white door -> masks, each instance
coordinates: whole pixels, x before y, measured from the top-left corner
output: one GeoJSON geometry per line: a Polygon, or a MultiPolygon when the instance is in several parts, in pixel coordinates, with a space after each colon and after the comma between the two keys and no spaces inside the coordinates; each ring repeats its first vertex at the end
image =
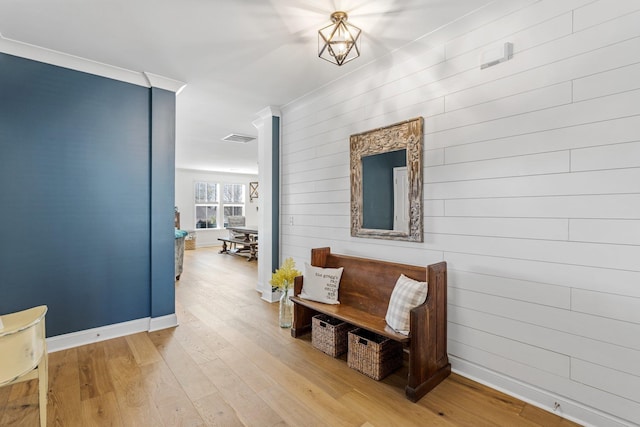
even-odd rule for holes
{"type": "Polygon", "coordinates": [[[409,203],[407,167],[397,167],[393,169],[394,191],[394,225],[393,230],[398,231],[409,232],[409,203]]]}

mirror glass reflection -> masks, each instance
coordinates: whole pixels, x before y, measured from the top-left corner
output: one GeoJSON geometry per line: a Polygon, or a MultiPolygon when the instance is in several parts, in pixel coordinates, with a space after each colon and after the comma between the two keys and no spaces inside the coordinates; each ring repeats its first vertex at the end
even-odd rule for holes
{"type": "Polygon", "coordinates": [[[363,228],[385,230],[394,230],[409,233],[409,211],[408,206],[409,198],[407,184],[406,149],[365,156],[362,156],[363,228]]]}

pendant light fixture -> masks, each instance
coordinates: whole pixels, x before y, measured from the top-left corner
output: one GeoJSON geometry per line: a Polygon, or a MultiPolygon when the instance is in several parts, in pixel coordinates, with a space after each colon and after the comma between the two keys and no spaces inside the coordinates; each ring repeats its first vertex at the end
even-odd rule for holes
{"type": "Polygon", "coordinates": [[[348,17],[346,13],[341,11],[337,11],[330,15],[333,24],[319,30],[318,33],[318,56],[323,59],[340,66],[360,56],[360,50],[359,46],[361,30],[358,28],[346,22],[348,17]]]}

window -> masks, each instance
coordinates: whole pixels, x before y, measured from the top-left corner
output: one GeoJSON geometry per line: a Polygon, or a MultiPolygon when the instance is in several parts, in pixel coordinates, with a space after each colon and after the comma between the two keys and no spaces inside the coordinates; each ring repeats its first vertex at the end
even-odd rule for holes
{"type": "Polygon", "coordinates": [[[223,189],[223,202],[222,200],[223,208],[223,222],[226,227],[228,224],[228,216],[244,216],[245,200],[245,185],[241,184],[224,184],[223,189]]]}
{"type": "Polygon", "coordinates": [[[197,229],[210,228],[217,228],[218,206],[218,184],[211,182],[195,182],[195,224],[197,229]]]}
{"type": "Polygon", "coordinates": [[[245,184],[219,184],[215,182],[196,181],[194,187],[195,217],[195,227],[199,229],[225,228],[228,224],[228,216],[244,216],[245,212],[245,184]]]}

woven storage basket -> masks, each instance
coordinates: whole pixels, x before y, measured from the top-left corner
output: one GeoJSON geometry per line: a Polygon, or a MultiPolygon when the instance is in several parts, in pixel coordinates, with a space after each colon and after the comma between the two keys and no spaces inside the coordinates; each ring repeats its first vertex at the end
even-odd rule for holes
{"type": "Polygon", "coordinates": [[[348,348],[347,363],[349,367],[358,371],[376,380],[380,380],[402,366],[403,362],[403,348],[401,343],[362,329],[356,329],[348,333],[348,348]]]}
{"type": "Polygon", "coordinates": [[[347,352],[348,347],[347,342],[347,332],[355,327],[343,321],[321,314],[320,314],[312,317],[312,345],[316,348],[333,357],[336,357],[347,352]]]}
{"type": "Polygon", "coordinates": [[[196,248],[196,235],[195,231],[191,231],[187,232],[189,233],[185,238],[185,250],[195,250],[196,248]]]}

